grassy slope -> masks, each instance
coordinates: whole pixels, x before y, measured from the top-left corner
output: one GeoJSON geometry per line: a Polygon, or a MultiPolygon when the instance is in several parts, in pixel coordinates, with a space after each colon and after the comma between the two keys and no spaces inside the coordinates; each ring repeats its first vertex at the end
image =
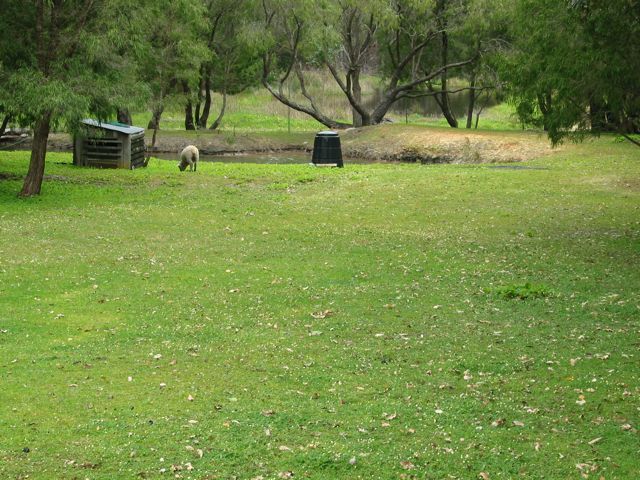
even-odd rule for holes
{"type": "MultiPolygon", "coordinates": [[[[220,130],[226,133],[250,133],[274,131],[315,131],[325,129],[323,125],[305,114],[288,108],[276,99],[265,88],[257,87],[229,97],[220,130]]],[[[319,109],[327,116],[336,120],[350,123],[352,118],[351,108],[344,94],[328,72],[307,72],[308,78],[307,88],[319,109]]],[[[413,100],[413,105],[405,112],[401,103],[387,113],[386,118],[400,124],[408,123],[414,125],[449,126],[432,99],[413,100]],[[419,104],[429,102],[432,106],[427,110],[419,104]]],[[[479,127],[484,129],[521,130],[521,124],[516,120],[513,106],[506,104],[488,106],[480,116],[479,127]]],[[[184,130],[184,105],[180,96],[168,101],[161,120],[161,129],[184,130]]],[[[363,97],[365,102],[374,102],[374,92],[380,88],[379,79],[371,76],[363,76],[363,97]]],[[[133,114],[133,124],[146,128],[151,116],[150,110],[133,114]]],[[[222,102],[221,95],[214,93],[209,124],[215,119],[222,102]]],[[[291,89],[293,100],[308,106],[308,100],[302,96],[296,83],[291,89]]],[[[453,104],[463,103],[465,113],[467,92],[452,95],[453,104]]],[[[460,126],[466,125],[466,116],[460,115],[460,126]]]]}
{"type": "MultiPolygon", "coordinates": [[[[50,155],[44,196],[30,200],[18,200],[19,179],[0,180],[0,478],[172,478],[286,478],[286,471],[303,478],[476,478],[481,471],[494,478],[578,478],[581,471],[593,478],[638,478],[638,348],[640,289],[640,155],[637,149],[603,139],[593,144],[567,148],[556,156],[528,163],[549,170],[500,170],[479,166],[370,165],[318,171],[305,166],[201,165],[197,174],[179,174],[171,162],[157,162],[140,171],[102,171],[72,168],[69,154],[50,155]],[[510,301],[492,290],[528,282],[545,285],[548,297],[510,301]]],[[[0,172],[22,174],[26,169],[26,153],[0,153],[0,172]]]]}

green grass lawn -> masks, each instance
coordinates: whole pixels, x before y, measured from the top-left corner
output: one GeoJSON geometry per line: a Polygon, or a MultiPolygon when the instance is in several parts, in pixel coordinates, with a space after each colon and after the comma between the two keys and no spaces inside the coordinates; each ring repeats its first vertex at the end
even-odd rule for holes
{"type": "Polygon", "coordinates": [[[71,154],[49,154],[43,196],[26,200],[16,198],[29,154],[0,152],[0,479],[114,479],[119,478],[248,479],[479,479],[632,479],[640,477],[640,348],[640,149],[604,138],[523,165],[538,169],[498,169],[483,165],[353,165],[331,170],[295,165],[200,164],[197,173],[179,173],[174,162],[152,161],[147,169],[132,171],[83,170],[70,165],[71,154]]]}

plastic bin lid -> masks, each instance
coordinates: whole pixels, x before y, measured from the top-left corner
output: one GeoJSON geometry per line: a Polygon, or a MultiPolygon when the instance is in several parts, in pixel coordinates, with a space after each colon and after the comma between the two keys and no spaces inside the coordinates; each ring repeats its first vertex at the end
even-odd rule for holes
{"type": "Polygon", "coordinates": [[[334,131],[322,131],[317,133],[317,136],[338,136],[338,133],[334,131]]]}

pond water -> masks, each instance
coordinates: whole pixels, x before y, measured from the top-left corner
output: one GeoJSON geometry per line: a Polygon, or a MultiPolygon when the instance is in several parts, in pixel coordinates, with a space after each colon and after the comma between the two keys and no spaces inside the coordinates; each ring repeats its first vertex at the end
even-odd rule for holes
{"type": "MultiPolygon", "coordinates": [[[[273,164],[307,164],[311,163],[312,152],[279,152],[277,153],[260,153],[227,155],[212,155],[200,154],[199,161],[202,162],[242,163],[273,164]]],[[[156,152],[152,155],[156,158],[178,162],[179,158],[177,154],[156,152]]],[[[344,164],[352,163],[363,164],[374,162],[361,159],[350,159],[344,158],[344,164]]]]}

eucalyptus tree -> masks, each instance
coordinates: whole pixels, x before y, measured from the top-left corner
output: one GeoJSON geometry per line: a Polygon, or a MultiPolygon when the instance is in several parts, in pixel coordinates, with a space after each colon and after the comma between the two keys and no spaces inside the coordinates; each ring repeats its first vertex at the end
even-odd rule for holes
{"type": "Polygon", "coordinates": [[[127,103],[129,96],[141,97],[145,87],[136,83],[135,69],[125,56],[129,50],[127,31],[134,21],[135,3],[128,0],[97,1],[87,0],[49,1],[45,0],[5,0],[1,2],[0,33],[0,85],[0,103],[19,123],[33,127],[33,142],[29,167],[20,195],[28,196],[40,194],[44,171],[48,137],[51,129],[60,127],[73,130],[85,115],[90,114],[106,119],[114,110],[115,105],[127,103]]]}
{"type": "Polygon", "coordinates": [[[459,4],[463,12],[461,22],[454,33],[452,40],[454,52],[463,57],[475,57],[474,61],[459,71],[459,79],[468,82],[464,88],[467,92],[466,128],[471,128],[474,124],[474,113],[476,129],[479,116],[490,97],[502,94],[502,85],[496,64],[499,57],[509,39],[508,25],[510,20],[508,6],[512,0],[465,0],[459,4]],[[477,107],[478,102],[482,103],[477,107]]]}
{"type": "Polygon", "coordinates": [[[203,35],[208,25],[204,0],[145,0],[147,4],[144,13],[147,25],[144,38],[137,52],[141,78],[150,86],[152,93],[151,111],[152,115],[148,128],[154,130],[153,147],[156,131],[160,126],[161,117],[167,101],[184,102],[186,112],[191,108],[191,92],[197,89],[197,76],[201,64],[210,57],[203,35]]]}
{"type": "Polygon", "coordinates": [[[212,105],[211,91],[220,93],[222,99],[221,106],[215,119],[209,128],[214,129],[218,128],[225,113],[228,95],[239,93],[249,87],[257,84],[259,63],[258,48],[260,40],[256,26],[256,10],[260,5],[253,0],[208,0],[207,7],[208,26],[205,32],[209,55],[200,67],[198,102],[195,111],[195,118],[198,128],[206,128],[212,105]]]}
{"type": "Polygon", "coordinates": [[[307,114],[330,128],[348,126],[348,124],[331,118],[324,112],[308,90],[304,67],[321,66],[323,53],[331,48],[338,48],[335,26],[337,19],[336,2],[324,2],[318,5],[311,0],[296,0],[292,2],[284,0],[262,0],[262,16],[264,39],[261,51],[262,63],[262,84],[276,99],[291,108],[307,114]],[[299,89],[304,100],[295,100],[285,88],[292,79],[297,80],[299,89]]]}
{"type": "Polygon", "coordinates": [[[263,84],[278,100],[292,108],[306,113],[329,127],[341,127],[349,124],[329,117],[306,88],[305,67],[312,66],[327,68],[352,108],[356,125],[370,125],[380,123],[394,103],[403,98],[409,97],[433,80],[449,71],[471,63],[473,58],[451,60],[447,54],[434,62],[426,62],[430,50],[439,49],[438,42],[449,25],[442,23],[438,11],[439,1],[407,0],[358,2],[354,0],[334,0],[317,4],[308,0],[297,0],[293,3],[276,0],[263,0],[263,19],[267,36],[263,57],[263,84]],[[364,66],[372,60],[383,66],[383,81],[380,98],[372,105],[362,100],[360,75],[364,66]],[[285,85],[293,75],[306,102],[297,101],[285,92],[285,85]]]}

